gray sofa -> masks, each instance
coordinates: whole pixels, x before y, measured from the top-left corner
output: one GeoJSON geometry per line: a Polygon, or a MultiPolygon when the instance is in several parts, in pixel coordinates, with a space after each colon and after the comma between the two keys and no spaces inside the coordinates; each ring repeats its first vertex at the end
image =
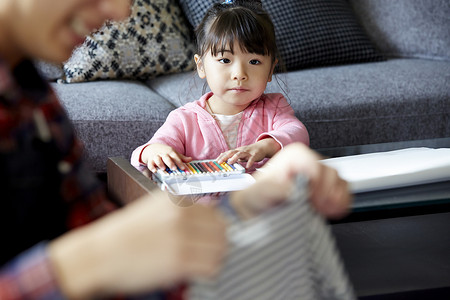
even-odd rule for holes
{"type": "MultiPolygon", "coordinates": [[[[450,137],[450,3],[446,0],[351,0],[351,5],[372,41],[386,57],[386,61],[314,68],[292,71],[277,75],[281,81],[286,83],[288,98],[298,117],[309,130],[312,149],[323,149],[347,146],[450,137]]],[[[147,141],[162,124],[170,111],[189,101],[200,98],[204,84],[192,71],[158,77],[147,82],[117,80],[64,84],[52,83],[75,125],[77,130],[87,149],[87,155],[95,171],[105,173],[107,157],[114,156],[129,158],[133,149],[147,141]]],[[[268,91],[282,92],[275,81],[269,84],[268,91]]]]}

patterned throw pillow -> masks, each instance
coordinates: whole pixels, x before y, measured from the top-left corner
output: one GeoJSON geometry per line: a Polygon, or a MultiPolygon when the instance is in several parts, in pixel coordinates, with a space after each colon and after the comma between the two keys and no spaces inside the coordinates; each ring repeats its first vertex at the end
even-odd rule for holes
{"type": "MultiPolygon", "coordinates": [[[[376,61],[382,60],[383,56],[377,51],[360,25],[346,0],[318,0],[284,1],[262,0],[263,6],[270,15],[274,24],[279,50],[284,64],[288,70],[340,64],[376,61]]],[[[219,2],[214,0],[180,0],[180,4],[192,26],[196,27],[201,21],[207,9],[214,3],[219,2]]]]}
{"type": "Polygon", "coordinates": [[[71,58],[64,64],[65,82],[72,82],[90,81],[100,79],[132,79],[145,80],[159,75],[189,70],[193,70],[195,66],[193,56],[195,52],[195,47],[191,39],[190,25],[185,21],[184,16],[175,0],[135,0],[132,6],[130,17],[126,21],[118,22],[109,22],[96,32],[86,38],[85,42],[73,52],[71,58]]]}

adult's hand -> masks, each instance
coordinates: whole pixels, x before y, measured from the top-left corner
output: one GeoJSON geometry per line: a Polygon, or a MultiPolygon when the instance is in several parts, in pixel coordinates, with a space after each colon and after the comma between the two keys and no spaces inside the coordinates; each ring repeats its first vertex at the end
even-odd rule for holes
{"type": "Polygon", "coordinates": [[[230,196],[230,200],[232,204],[243,218],[250,218],[268,209],[269,208],[286,200],[292,190],[294,179],[298,174],[302,174],[309,179],[310,199],[314,207],[323,215],[330,218],[338,218],[343,216],[347,213],[351,203],[352,197],[348,189],[348,185],[346,181],[340,178],[336,170],[323,164],[319,161],[321,157],[315,152],[303,144],[295,143],[287,146],[276,154],[273,158],[269,160],[261,171],[254,174],[256,180],[255,184],[244,190],[235,193],[230,196]]]}
{"type": "Polygon", "coordinates": [[[144,292],[171,285],[182,280],[194,277],[210,277],[218,271],[227,247],[225,233],[226,223],[220,212],[213,207],[199,205],[183,208],[174,205],[163,192],[155,192],[152,196],[137,200],[124,208],[98,221],[67,234],[51,243],[49,249],[50,258],[53,263],[62,289],[68,298],[89,298],[119,293],[132,294],[144,292]]]}

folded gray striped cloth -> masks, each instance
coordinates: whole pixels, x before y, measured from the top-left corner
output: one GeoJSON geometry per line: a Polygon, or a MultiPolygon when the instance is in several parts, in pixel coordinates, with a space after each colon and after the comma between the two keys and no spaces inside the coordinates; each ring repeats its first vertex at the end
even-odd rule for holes
{"type": "Polygon", "coordinates": [[[222,270],[214,279],[206,280],[196,280],[190,283],[185,299],[196,300],[218,299],[222,300],[251,299],[265,300],[284,299],[320,300],[325,299],[356,299],[353,289],[346,273],[329,227],[326,222],[311,206],[308,200],[307,180],[298,176],[295,189],[286,203],[250,220],[244,221],[233,221],[228,230],[230,249],[222,270]]]}

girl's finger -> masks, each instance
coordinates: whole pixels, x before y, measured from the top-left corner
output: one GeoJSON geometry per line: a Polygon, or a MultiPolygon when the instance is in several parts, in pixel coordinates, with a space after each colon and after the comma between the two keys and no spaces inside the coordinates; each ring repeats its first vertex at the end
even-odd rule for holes
{"type": "Polygon", "coordinates": [[[252,155],[250,153],[239,151],[231,157],[228,161],[228,163],[233,164],[237,162],[238,160],[243,161],[248,161],[249,159],[252,155]]]}
{"type": "Polygon", "coordinates": [[[221,153],[217,159],[217,161],[219,164],[227,161],[233,156],[236,151],[232,150],[228,151],[221,153]]]}
{"type": "Polygon", "coordinates": [[[186,170],[186,166],[182,159],[175,153],[170,156],[172,160],[178,168],[182,170],[186,170]]]}
{"type": "Polygon", "coordinates": [[[165,165],[171,169],[171,170],[175,170],[177,169],[175,164],[171,157],[171,156],[167,155],[169,154],[164,154],[162,157],[162,159],[165,165]]]}
{"type": "Polygon", "coordinates": [[[255,156],[253,155],[251,155],[248,160],[246,166],[247,169],[252,167],[255,161],[255,156]]]}
{"type": "Polygon", "coordinates": [[[157,167],[158,168],[162,170],[165,170],[166,166],[161,156],[159,155],[157,155],[156,157],[155,155],[154,162],[157,167]]]}
{"type": "Polygon", "coordinates": [[[227,163],[232,164],[236,163],[239,159],[242,159],[241,156],[240,152],[238,152],[236,153],[229,158],[228,157],[227,163]]]}
{"type": "Polygon", "coordinates": [[[192,157],[186,156],[182,154],[178,154],[182,161],[185,163],[192,161],[192,157]]]}
{"type": "Polygon", "coordinates": [[[147,165],[147,167],[152,173],[156,173],[157,171],[157,167],[153,160],[151,161],[149,161],[147,165]]]}

